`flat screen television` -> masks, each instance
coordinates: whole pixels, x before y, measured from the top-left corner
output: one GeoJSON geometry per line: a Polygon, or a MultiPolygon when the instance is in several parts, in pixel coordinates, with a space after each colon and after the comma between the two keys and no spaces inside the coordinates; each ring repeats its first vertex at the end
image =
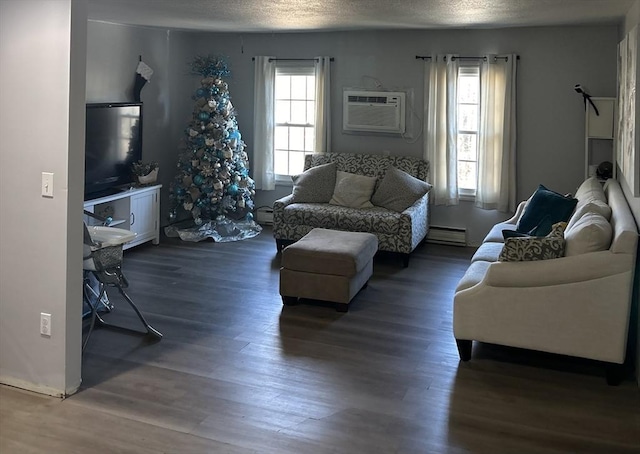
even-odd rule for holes
{"type": "Polygon", "coordinates": [[[119,188],[132,183],[132,164],[142,158],[142,103],[100,103],[98,104],[87,104],[86,109],[85,171],[85,200],[93,199],[118,192],[119,188]]]}

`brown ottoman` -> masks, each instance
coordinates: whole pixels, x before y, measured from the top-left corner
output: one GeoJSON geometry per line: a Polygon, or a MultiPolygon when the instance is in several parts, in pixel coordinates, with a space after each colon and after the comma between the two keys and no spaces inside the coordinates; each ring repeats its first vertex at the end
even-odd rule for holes
{"type": "Polygon", "coordinates": [[[378,240],[374,234],[358,232],[349,232],[315,228],[300,240],[283,249],[280,273],[280,292],[284,304],[295,304],[299,298],[305,298],[335,302],[339,311],[346,312],[351,300],[361,288],[365,286],[373,271],[373,258],[378,248],[378,240]]]}

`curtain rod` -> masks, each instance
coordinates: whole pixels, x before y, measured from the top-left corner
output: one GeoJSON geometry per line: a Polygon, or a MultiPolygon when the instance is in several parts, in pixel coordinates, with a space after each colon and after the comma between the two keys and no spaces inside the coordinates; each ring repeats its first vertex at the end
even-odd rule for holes
{"type": "MultiPolygon", "coordinates": [[[[453,57],[454,59],[461,60],[486,60],[486,56],[463,56],[459,57],[453,57]]],[[[425,60],[432,59],[432,56],[420,56],[416,55],[415,58],[425,60]]],[[[508,56],[498,55],[494,58],[499,59],[503,59],[508,60],[508,56]]],[[[518,54],[515,59],[520,60],[520,56],[518,54]]]]}
{"type": "MultiPolygon", "coordinates": [[[[269,61],[316,61],[319,59],[315,58],[270,58],[269,61]]],[[[331,56],[330,61],[334,62],[334,60],[333,56],[332,58],[331,56]]],[[[252,61],[255,61],[255,57],[252,57],[252,61]]]]}

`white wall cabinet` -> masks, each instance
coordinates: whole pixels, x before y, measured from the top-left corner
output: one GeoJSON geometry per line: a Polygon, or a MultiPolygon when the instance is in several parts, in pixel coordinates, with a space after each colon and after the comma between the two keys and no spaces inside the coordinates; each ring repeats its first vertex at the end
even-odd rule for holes
{"type": "MultiPolygon", "coordinates": [[[[131,230],[137,234],[133,241],[124,245],[122,249],[127,249],[149,241],[159,245],[159,212],[160,189],[163,185],[156,185],[147,187],[125,190],[116,194],[85,201],[83,209],[102,217],[109,217],[113,219],[111,226],[131,230]]],[[[100,222],[86,215],[84,219],[89,226],[100,222]]]]}
{"type": "Polygon", "coordinates": [[[591,99],[598,109],[599,115],[596,115],[595,109],[588,103],[585,118],[585,178],[590,176],[595,175],[595,169],[602,161],[610,161],[613,165],[613,176],[615,179],[616,173],[615,150],[614,146],[615,126],[616,99],[607,97],[592,97],[591,99]]]}

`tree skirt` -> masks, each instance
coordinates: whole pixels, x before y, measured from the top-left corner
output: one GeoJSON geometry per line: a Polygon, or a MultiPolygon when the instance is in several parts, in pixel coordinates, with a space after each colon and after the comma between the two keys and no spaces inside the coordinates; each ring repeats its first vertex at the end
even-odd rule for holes
{"type": "Polygon", "coordinates": [[[232,220],[226,217],[222,217],[215,220],[205,221],[200,225],[196,225],[193,220],[186,221],[178,223],[165,227],[165,233],[167,237],[179,237],[182,241],[198,242],[211,237],[215,242],[229,242],[238,241],[255,237],[263,230],[254,220],[232,220]]]}

